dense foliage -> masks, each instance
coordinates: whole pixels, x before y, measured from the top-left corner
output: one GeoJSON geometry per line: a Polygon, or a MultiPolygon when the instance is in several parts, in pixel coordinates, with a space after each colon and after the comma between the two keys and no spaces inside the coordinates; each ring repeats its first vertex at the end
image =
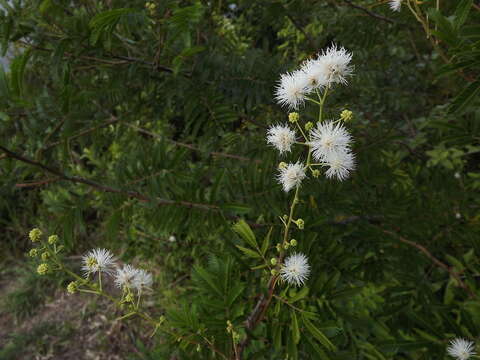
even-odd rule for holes
{"type": "MultiPolygon", "coordinates": [[[[0,37],[4,53],[9,49],[16,54],[8,68],[0,69],[0,192],[1,250],[6,264],[29,249],[26,233],[34,226],[59,235],[69,254],[81,254],[93,247],[108,247],[155,273],[153,312],[164,314],[176,337],[157,331],[152,348],[143,349],[149,359],[221,358],[211,348],[234,358],[232,338],[226,329],[228,320],[247,343],[243,356],[249,359],[443,359],[448,341],[455,336],[478,340],[480,318],[479,259],[479,160],[480,113],[478,109],[480,10],[471,0],[415,3],[416,18],[405,3],[398,14],[376,0],[348,1],[229,1],[160,1],[153,6],[141,1],[116,1],[13,0],[0,2],[0,37]],[[282,230],[277,219],[288,211],[290,199],[274,179],[280,157],[264,142],[267,126],[287,120],[287,112],[274,102],[273,91],[279,76],[334,42],[352,51],[356,75],[328,98],[326,118],[336,118],[346,107],[354,112],[352,127],[358,166],[351,179],[341,182],[319,180],[307,182],[298,206],[306,228],[295,234],[300,251],[308,254],[313,273],[304,288],[279,290],[258,327],[247,331],[244,324],[267,287],[269,269],[252,269],[263,262],[237,246],[249,248],[249,227],[266,258],[274,257],[282,230]]],[[[302,116],[316,120],[316,108],[307,106],[302,116]]]]}

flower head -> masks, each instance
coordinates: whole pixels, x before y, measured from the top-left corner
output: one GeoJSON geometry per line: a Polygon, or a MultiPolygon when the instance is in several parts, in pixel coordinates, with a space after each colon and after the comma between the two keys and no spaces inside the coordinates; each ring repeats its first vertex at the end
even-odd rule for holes
{"type": "Polygon", "coordinates": [[[39,241],[42,235],[42,231],[36,227],[29,232],[29,237],[32,242],[36,242],[39,241]]]}
{"type": "Polygon", "coordinates": [[[355,160],[354,156],[350,151],[344,150],[339,150],[341,151],[331,152],[325,159],[325,165],[330,167],[325,173],[327,178],[336,178],[341,181],[342,181],[349,177],[350,171],[354,170],[355,166],[355,160]]]}
{"type": "Polygon", "coordinates": [[[391,10],[400,12],[402,0],[389,0],[389,6],[391,10]]]}
{"type": "Polygon", "coordinates": [[[272,145],[282,154],[285,152],[291,152],[291,147],[295,141],[295,132],[285,125],[274,125],[269,128],[267,132],[267,143],[272,145]]]}
{"type": "Polygon", "coordinates": [[[308,143],[312,146],[312,153],[314,158],[320,161],[324,160],[334,152],[343,151],[349,148],[351,141],[351,136],[344,126],[340,123],[336,124],[332,121],[318,123],[317,128],[312,130],[310,134],[312,142],[308,143]]]}
{"type": "Polygon", "coordinates": [[[49,269],[49,268],[48,264],[44,263],[41,263],[37,268],[37,273],[40,275],[44,275],[48,273],[49,269]]]}
{"type": "Polygon", "coordinates": [[[312,91],[316,89],[320,89],[328,84],[328,73],[327,69],[319,59],[309,59],[302,64],[301,71],[299,74],[300,81],[306,84],[306,88],[308,92],[312,91]]]}
{"type": "Polygon", "coordinates": [[[316,61],[318,62],[317,66],[322,69],[324,80],[324,86],[329,86],[334,83],[346,84],[347,82],[346,78],[351,75],[353,71],[353,67],[349,64],[352,58],[352,54],[342,47],[339,48],[334,44],[320,55],[316,61]]]}
{"type": "Polygon", "coordinates": [[[282,184],[284,191],[287,192],[293,188],[299,186],[304,178],[306,177],[304,165],[301,163],[297,162],[294,164],[289,164],[285,167],[279,168],[280,173],[277,177],[278,181],[282,184]]]}
{"type": "Polygon", "coordinates": [[[301,71],[297,71],[292,73],[286,73],[282,75],[275,91],[275,97],[278,103],[291,109],[296,109],[305,102],[305,95],[307,90],[305,80],[301,75],[301,71]]]}
{"type": "Polygon", "coordinates": [[[142,269],[138,270],[137,271],[132,282],[133,287],[140,293],[147,289],[150,289],[153,282],[152,274],[142,269]]]}
{"type": "Polygon", "coordinates": [[[282,279],[291,285],[300,286],[304,284],[308,277],[310,273],[310,268],[307,257],[301,253],[295,253],[287,257],[280,271],[280,275],[282,279]]]}
{"type": "Polygon", "coordinates": [[[112,274],[116,265],[114,256],[109,250],[97,248],[90,251],[82,257],[83,264],[82,269],[87,277],[90,273],[102,272],[108,274],[112,274]]]}
{"type": "Polygon", "coordinates": [[[122,288],[131,288],[133,287],[134,279],[138,273],[140,271],[129,264],[125,264],[122,268],[118,268],[116,271],[115,275],[115,279],[114,281],[117,287],[122,288]]]}
{"type": "Polygon", "coordinates": [[[450,342],[448,349],[447,347],[447,352],[450,356],[454,357],[458,360],[468,360],[471,356],[477,354],[473,351],[475,346],[474,342],[469,341],[465,339],[460,338],[456,338],[450,342]]]}

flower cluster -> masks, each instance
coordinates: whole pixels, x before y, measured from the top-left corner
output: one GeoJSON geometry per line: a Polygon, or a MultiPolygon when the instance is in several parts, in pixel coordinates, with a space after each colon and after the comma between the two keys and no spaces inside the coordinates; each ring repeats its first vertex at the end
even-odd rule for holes
{"type": "Polygon", "coordinates": [[[299,188],[309,172],[315,178],[320,177],[321,173],[319,169],[326,168],[324,174],[327,179],[337,179],[342,181],[349,177],[350,173],[355,167],[355,158],[351,148],[352,137],[343,124],[352,120],[354,113],[346,108],[340,113],[338,119],[325,121],[323,119],[325,101],[328,93],[336,84],[347,85],[347,78],[352,75],[353,67],[350,63],[353,55],[341,46],[333,45],[311,59],[305,61],[298,70],[281,75],[280,80],[275,91],[275,98],[279,104],[290,109],[297,109],[306,102],[309,101],[319,106],[319,115],[315,126],[314,121],[308,121],[302,125],[300,115],[296,112],[289,113],[288,118],[289,124],[275,124],[268,129],[266,139],[267,143],[277,149],[282,156],[292,152],[293,146],[297,144],[307,147],[308,151],[305,161],[300,160],[290,163],[281,162],[278,167],[277,181],[281,184],[284,191],[296,190],[289,214],[281,217],[285,229],[283,242],[276,245],[279,256],[271,259],[270,264],[276,267],[270,270],[273,276],[278,276],[289,285],[302,286],[309,277],[310,269],[306,255],[298,252],[284,258],[284,251],[297,245],[297,239],[288,240],[289,233],[291,224],[295,224],[299,230],[303,230],[305,225],[304,219],[293,219],[295,205],[298,201],[299,188]],[[304,139],[297,138],[296,129],[304,139]],[[317,96],[317,100],[309,96],[317,96]]]}
{"type": "Polygon", "coordinates": [[[402,0],[389,0],[389,6],[391,10],[399,12],[401,8],[402,0]]]}
{"type": "Polygon", "coordinates": [[[353,68],[350,64],[353,55],[343,48],[339,48],[335,45],[332,46],[319,54],[316,58],[305,61],[302,65],[300,69],[293,72],[288,72],[282,75],[275,92],[275,99],[282,105],[292,109],[298,109],[300,105],[304,104],[307,97],[310,93],[329,88],[336,83],[347,84],[347,77],[352,74],[353,68]]]}
{"type": "Polygon", "coordinates": [[[477,353],[474,350],[475,346],[474,342],[469,341],[461,338],[458,338],[451,341],[449,346],[447,349],[447,353],[458,360],[466,360],[477,353]]]}
{"type": "Polygon", "coordinates": [[[85,291],[101,294],[103,290],[102,287],[102,275],[113,277],[114,283],[123,290],[121,303],[130,303],[130,305],[138,309],[140,301],[141,295],[151,288],[153,281],[152,274],[142,269],[138,269],[128,264],[121,267],[118,266],[115,256],[109,250],[100,248],[91,250],[82,257],[82,264],[81,269],[83,273],[82,277],[67,269],[60,259],[59,255],[64,246],[56,246],[60,238],[56,235],[50,235],[46,241],[42,239],[42,232],[38,229],[34,229],[28,234],[33,243],[38,243],[38,247],[32,248],[29,252],[29,256],[35,258],[39,256],[41,261],[37,268],[37,273],[42,276],[55,271],[64,271],[76,279],[67,285],[67,291],[72,294],[78,291],[85,291]],[[133,303],[134,295],[131,290],[136,290],[138,299],[136,305],[133,303]],[[94,282],[96,274],[98,283],[94,282]]]}
{"type": "Polygon", "coordinates": [[[114,277],[114,283],[120,288],[127,292],[133,289],[137,290],[138,295],[142,293],[146,290],[150,289],[153,282],[153,278],[151,274],[142,269],[138,269],[128,264],[127,264],[120,268],[117,264],[113,254],[109,250],[103,249],[93,249],[83,256],[82,260],[83,262],[82,270],[84,271],[85,277],[95,273],[103,273],[114,277]]]}
{"type": "MultiPolygon", "coordinates": [[[[320,170],[312,168],[316,166],[325,167],[325,176],[330,179],[336,179],[342,181],[349,177],[350,173],[355,167],[355,158],[351,148],[352,137],[342,122],[352,121],[353,113],[346,109],[342,111],[338,120],[321,121],[324,102],[328,91],[335,84],[347,84],[347,78],[352,74],[353,68],[350,64],[353,55],[343,48],[333,45],[320,53],[316,58],[305,61],[298,70],[282,75],[275,94],[277,101],[282,105],[296,109],[307,100],[320,105],[320,116],[316,126],[310,121],[304,125],[305,132],[301,129],[299,113],[294,112],[289,114],[289,122],[298,127],[305,141],[302,145],[307,145],[316,164],[297,162],[279,166],[279,172],[277,179],[286,193],[298,187],[306,177],[309,168],[314,178],[320,177],[320,170]],[[314,91],[318,96],[318,101],[309,98],[308,95],[314,91]]],[[[266,142],[276,148],[281,155],[291,152],[293,146],[297,141],[296,132],[289,125],[275,124],[267,130],[266,142]]]]}
{"type": "Polygon", "coordinates": [[[287,257],[280,271],[280,275],[282,279],[291,285],[300,286],[304,284],[308,277],[310,273],[310,268],[307,257],[301,253],[295,253],[287,257]]]}

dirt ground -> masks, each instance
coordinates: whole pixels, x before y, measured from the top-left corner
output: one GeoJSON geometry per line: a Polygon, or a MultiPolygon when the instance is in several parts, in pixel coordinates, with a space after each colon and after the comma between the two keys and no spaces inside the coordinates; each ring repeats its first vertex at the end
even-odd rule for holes
{"type": "MultiPolygon", "coordinates": [[[[108,302],[89,294],[78,294],[70,295],[60,290],[52,295],[50,300],[36,308],[33,315],[20,319],[0,308],[0,360],[75,360],[109,360],[142,359],[146,357],[136,348],[139,340],[148,348],[149,336],[139,336],[139,332],[135,331],[135,321],[114,321],[120,314],[115,311],[108,302]]],[[[6,299],[14,292],[16,284],[11,282],[0,282],[0,299],[6,299]]]]}

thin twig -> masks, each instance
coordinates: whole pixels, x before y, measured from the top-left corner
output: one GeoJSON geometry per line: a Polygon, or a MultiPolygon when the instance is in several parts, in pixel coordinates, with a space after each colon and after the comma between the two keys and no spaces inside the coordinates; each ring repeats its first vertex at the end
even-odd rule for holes
{"type": "MultiPolygon", "coordinates": [[[[171,143],[176,146],[183,147],[195,151],[203,152],[203,149],[198,148],[193,145],[172,140],[144,129],[127,123],[122,124],[133,129],[145,135],[159,139],[165,140],[171,143]]],[[[229,158],[242,161],[246,161],[258,163],[262,163],[260,160],[252,159],[246,157],[220,152],[208,152],[207,155],[214,157],[222,157],[229,158]]]]}
{"type": "Polygon", "coordinates": [[[49,144],[45,146],[45,147],[41,149],[42,152],[47,150],[64,142],[67,141],[80,137],[95,131],[101,128],[103,128],[116,123],[120,120],[115,117],[112,117],[112,119],[106,122],[94,127],[85,130],[77,134],[67,138],[64,140],[57,141],[49,144]]]}
{"type": "Polygon", "coordinates": [[[416,248],[431,260],[434,264],[448,272],[458,283],[460,287],[467,291],[470,297],[477,298],[477,296],[472,290],[461,278],[458,273],[449,266],[438,259],[434,256],[432,254],[426,247],[415,242],[409,240],[405,238],[396,232],[391,231],[383,229],[379,227],[379,228],[383,233],[391,235],[397,238],[401,242],[416,248]]]}
{"type": "Polygon", "coordinates": [[[151,198],[135,191],[122,190],[101,184],[85,178],[74,176],[69,176],[58,170],[18,154],[0,145],[0,148],[7,156],[40,168],[47,172],[55,175],[64,180],[76,183],[81,183],[105,192],[124,194],[129,197],[137,199],[146,202],[154,202],[158,205],[175,205],[206,210],[220,211],[219,206],[210,204],[195,203],[186,201],[180,201],[158,198],[151,198]]]}
{"type": "Polygon", "coordinates": [[[397,22],[387,17],[386,17],[373,12],[370,10],[359,5],[353,3],[349,0],[344,0],[345,3],[351,7],[354,8],[358,9],[362,11],[368,15],[379,20],[387,22],[391,24],[395,24],[397,22]]]}

